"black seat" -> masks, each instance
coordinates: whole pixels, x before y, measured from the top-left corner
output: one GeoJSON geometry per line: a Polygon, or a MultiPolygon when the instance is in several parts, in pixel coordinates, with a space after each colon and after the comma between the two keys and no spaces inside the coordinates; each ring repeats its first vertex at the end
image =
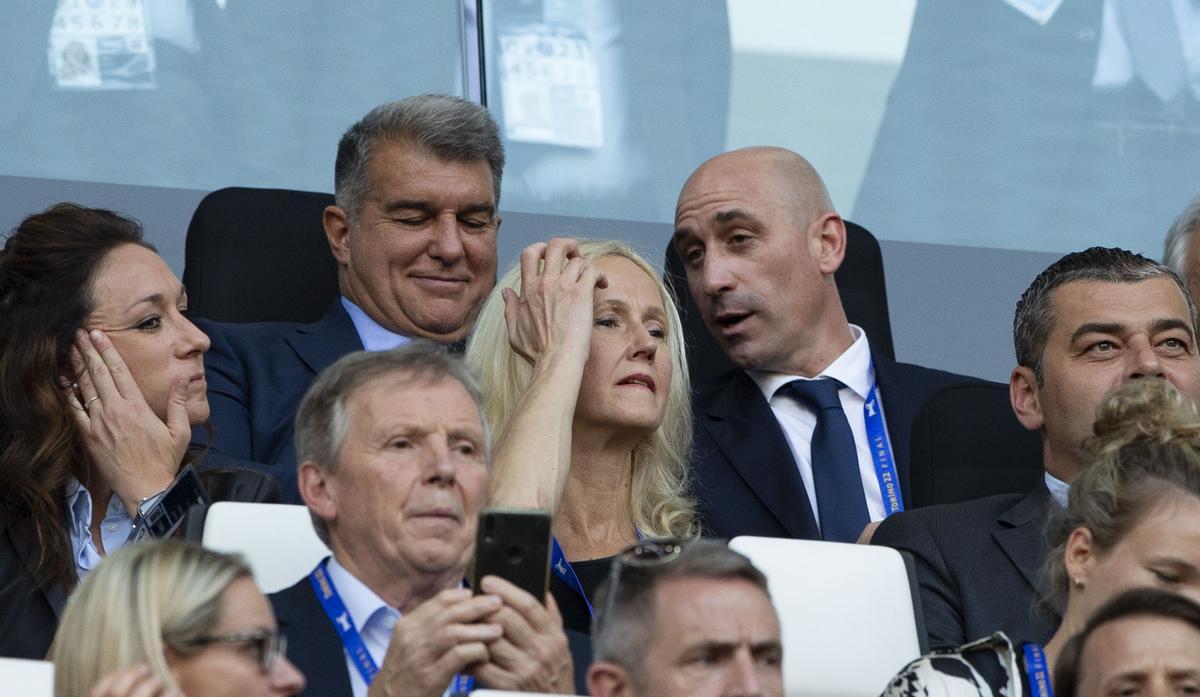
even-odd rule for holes
{"type": "Polygon", "coordinates": [[[331,194],[287,190],[232,187],[209,193],[198,205],[187,232],[183,281],[188,292],[190,311],[198,317],[231,322],[276,321],[310,322],[319,319],[338,296],[337,267],[327,242],[322,223],[322,210],[335,202],[331,194]]]}
{"type": "MultiPolygon", "coordinates": [[[[882,255],[878,242],[870,232],[855,223],[846,221],[847,247],[843,263],[834,276],[848,320],[863,328],[869,338],[873,350],[894,359],[894,349],[888,309],[882,255]]],[[[700,387],[719,381],[724,374],[735,368],[708,330],[689,291],[682,261],[673,244],[668,243],[664,271],[665,280],[674,293],[679,307],[688,351],[687,355],[693,386],[700,387]]]]}
{"type": "Polygon", "coordinates": [[[1030,492],[1043,479],[1042,445],[1039,433],[1027,430],[1018,422],[1011,408],[1007,385],[988,382],[973,382],[949,386],[937,391],[917,414],[913,424],[910,467],[910,495],[911,507],[958,502],[997,494],[1030,492]]]}

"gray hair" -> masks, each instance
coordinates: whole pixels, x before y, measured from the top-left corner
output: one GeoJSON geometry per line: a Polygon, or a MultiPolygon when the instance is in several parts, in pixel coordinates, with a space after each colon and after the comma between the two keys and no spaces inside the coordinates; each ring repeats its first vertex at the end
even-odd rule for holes
{"type": "Polygon", "coordinates": [[[375,146],[381,142],[411,144],[441,159],[454,162],[486,161],[491,171],[495,203],[499,204],[505,155],[497,124],[484,107],[460,98],[446,95],[424,94],[377,106],[345,132],[339,141],[335,165],[335,201],[351,220],[355,220],[370,189],[369,165],[375,146]]]}
{"type": "Polygon", "coordinates": [[[1186,266],[1189,246],[1192,237],[1200,228],[1200,195],[1196,195],[1189,203],[1170,227],[1165,240],[1163,262],[1182,278],[1186,278],[1187,272],[1186,266]]]}
{"type": "MultiPolygon", "coordinates": [[[[599,586],[593,606],[596,610],[592,630],[594,660],[610,662],[623,666],[638,683],[644,681],[644,658],[657,624],[656,607],[656,590],[659,584],[672,579],[693,578],[748,581],[770,598],[766,577],[747,557],[728,548],[724,542],[701,538],[681,542],[681,553],[673,559],[656,564],[634,566],[624,565],[618,570],[620,580],[616,585],[616,596],[609,602],[611,576],[599,586]]],[[[622,564],[618,557],[612,563],[622,564]]]]}
{"type": "MultiPolygon", "coordinates": [[[[490,433],[484,412],[483,399],[477,380],[467,365],[444,347],[427,341],[414,340],[403,346],[389,351],[372,352],[360,351],[346,355],[321,372],[301,401],[295,420],[295,447],[298,466],[310,461],[329,474],[335,470],[338,454],[349,428],[346,403],[357,390],[379,378],[395,374],[406,375],[415,382],[435,382],[448,379],[458,382],[468,393],[480,413],[485,461],[490,463],[490,433]]],[[[325,522],[313,514],[313,524],[319,538],[328,546],[330,542],[325,522]]]]}
{"type": "Polygon", "coordinates": [[[1040,386],[1044,380],[1042,363],[1044,351],[1054,320],[1051,309],[1052,292],[1060,286],[1077,281],[1099,281],[1113,283],[1133,283],[1160,277],[1170,278],[1176,283],[1186,302],[1193,336],[1196,328],[1196,308],[1185,285],[1177,274],[1166,266],[1141,255],[1123,249],[1093,247],[1086,250],[1065,255],[1041,272],[1024,292],[1016,305],[1013,333],[1017,364],[1032,369],[1040,386]]]}

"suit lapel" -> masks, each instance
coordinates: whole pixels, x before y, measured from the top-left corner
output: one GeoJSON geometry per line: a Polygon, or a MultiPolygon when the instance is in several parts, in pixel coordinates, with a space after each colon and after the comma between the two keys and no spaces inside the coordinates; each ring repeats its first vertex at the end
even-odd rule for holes
{"type": "Polygon", "coordinates": [[[997,518],[998,529],[993,532],[993,538],[1041,599],[1050,597],[1049,590],[1041,573],[1042,566],[1047,553],[1044,529],[1045,520],[1052,502],[1048,491],[1044,485],[1039,485],[1034,491],[1021,499],[997,518]]]}
{"type": "Polygon", "coordinates": [[[288,657],[305,675],[307,683],[306,694],[334,697],[353,697],[345,656],[341,642],[318,600],[307,575],[296,584],[274,595],[274,605],[280,630],[289,637],[288,657]]]}
{"type": "Polygon", "coordinates": [[[912,425],[916,412],[922,405],[914,403],[909,387],[895,369],[896,363],[885,356],[879,355],[872,351],[872,361],[874,365],[878,399],[882,402],[888,437],[891,446],[892,454],[901,486],[902,495],[906,506],[910,500],[910,472],[909,467],[912,425]]]}
{"type": "Polygon", "coordinates": [[[285,339],[305,364],[316,374],[346,354],[363,349],[362,343],[352,321],[342,305],[339,297],[321,319],[314,323],[299,326],[285,339]]]}
{"type": "Polygon", "coordinates": [[[785,437],[768,403],[755,383],[742,371],[738,371],[705,413],[704,423],[715,441],[734,468],[768,510],[794,538],[821,539],[799,471],[785,437]]]}

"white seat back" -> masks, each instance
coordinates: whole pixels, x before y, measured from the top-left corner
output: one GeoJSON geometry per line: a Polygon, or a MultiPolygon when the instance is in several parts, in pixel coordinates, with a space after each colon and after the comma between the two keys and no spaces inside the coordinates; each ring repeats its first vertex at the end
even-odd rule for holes
{"type": "Polygon", "coordinates": [[[9,658],[0,658],[0,697],[53,697],[54,665],[50,661],[9,658]]]}
{"type": "Polygon", "coordinates": [[[251,567],[256,581],[264,593],[272,593],[289,587],[308,574],[330,552],[315,534],[307,506],[292,505],[227,502],[218,502],[210,506],[205,519],[202,546],[216,551],[240,553],[251,567]]]}
{"type": "Polygon", "coordinates": [[[908,572],[900,553],[889,548],[837,543],[754,537],[737,537],[728,546],[750,558],[767,577],[773,601],[781,621],[784,656],[785,693],[790,696],[819,697],[874,697],[880,694],[900,668],[921,654],[914,603],[908,572]]]}

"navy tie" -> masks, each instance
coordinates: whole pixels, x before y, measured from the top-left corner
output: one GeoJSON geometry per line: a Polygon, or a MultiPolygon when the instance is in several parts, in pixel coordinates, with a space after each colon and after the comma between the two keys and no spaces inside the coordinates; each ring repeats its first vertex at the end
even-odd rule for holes
{"type": "Polygon", "coordinates": [[[855,542],[870,520],[865,498],[853,434],[837,393],[843,386],[841,382],[828,377],[816,380],[795,380],[783,386],[777,393],[789,396],[810,407],[816,415],[816,423],[811,442],[811,461],[822,539],[830,541],[855,542]]]}

